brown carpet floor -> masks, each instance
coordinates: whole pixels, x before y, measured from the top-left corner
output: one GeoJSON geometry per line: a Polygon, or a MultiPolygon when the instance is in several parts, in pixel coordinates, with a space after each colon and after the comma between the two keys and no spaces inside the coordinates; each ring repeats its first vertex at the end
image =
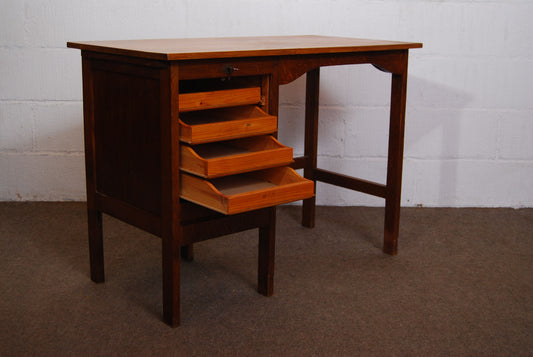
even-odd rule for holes
{"type": "Polygon", "coordinates": [[[392,257],[381,253],[383,208],[318,207],[316,229],[302,228],[299,207],[279,207],[278,212],[275,294],[269,299],[256,293],[257,234],[255,230],[196,244],[195,261],[182,264],[182,326],[173,330],[162,322],[160,239],[106,216],[104,220],[104,234],[107,282],[103,284],[92,284],[89,276],[85,205],[81,203],[0,203],[0,356],[93,356],[116,355],[139,356],[424,356],[533,356],[533,209],[451,209],[407,208],[402,210],[399,255],[392,257]]]}

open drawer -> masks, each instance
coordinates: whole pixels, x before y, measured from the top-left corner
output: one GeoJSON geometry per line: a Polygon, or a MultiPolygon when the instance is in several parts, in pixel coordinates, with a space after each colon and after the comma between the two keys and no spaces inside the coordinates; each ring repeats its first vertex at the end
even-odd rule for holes
{"type": "Polygon", "coordinates": [[[180,174],[181,184],[180,197],[195,203],[225,214],[234,214],[308,198],[314,196],[314,182],[303,178],[292,169],[288,167],[278,167],[244,174],[223,177],[211,180],[206,180],[184,173],[180,174]]]}
{"type": "Polygon", "coordinates": [[[252,87],[248,88],[241,88],[233,89],[202,92],[185,93],[179,95],[179,108],[180,112],[185,112],[197,110],[202,110],[226,107],[247,105],[254,104],[254,105],[262,102],[261,91],[261,87],[252,87]]]}
{"type": "Polygon", "coordinates": [[[181,145],[181,153],[180,166],[181,170],[206,178],[212,178],[246,172],[273,167],[289,165],[292,161],[293,149],[283,145],[270,135],[266,135],[221,142],[202,144],[193,146],[181,145]]]}
{"type": "Polygon", "coordinates": [[[196,144],[233,139],[250,136],[273,133],[277,131],[277,117],[268,115],[257,106],[251,105],[243,106],[205,110],[180,113],[180,140],[190,144],[196,144]]]}

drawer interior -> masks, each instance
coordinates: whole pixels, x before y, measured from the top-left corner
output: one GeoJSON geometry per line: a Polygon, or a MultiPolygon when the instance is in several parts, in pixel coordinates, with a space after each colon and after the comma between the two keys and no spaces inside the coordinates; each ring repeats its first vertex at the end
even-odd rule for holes
{"type": "Polygon", "coordinates": [[[264,77],[260,75],[256,76],[233,76],[230,81],[222,77],[215,78],[193,79],[183,80],[182,78],[179,82],[179,94],[215,91],[219,91],[231,89],[235,89],[255,87],[261,87],[263,83],[264,77]]]}
{"type": "Polygon", "coordinates": [[[223,108],[203,110],[180,113],[180,140],[192,144],[197,144],[265,134],[269,134],[277,131],[277,118],[266,113],[257,106],[253,105],[242,106],[223,108]]]}
{"type": "Polygon", "coordinates": [[[246,106],[230,107],[229,108],[213,109],[201,111],[195,111],[183,113],[180,113],[180,119],[184,124],[192,126],[219,123],[240,120],[248,120],[258,118],[262,118],[269,115],[262,111],[259,107],[251,105],[246,106]]]}
{"type": "Polygon", "coordinates": [[[221,194],[228,196],[254,191],[276,187],[276,184],[273,183],[264,179],[259,178],[251,176],[240,175],[235,177],[226,177],[218,179],[216,182],[212,182],[221,194]]]}
{"type": "Polygon", "coordinates": [[[206,160],[214,159],[231,156],[246,154],[251,152],[245,148],[242,148],[231,145],[229,142],[215,142],[213,143],[203,144],[197,145],[191,148],[198,156],[206,160]]]}
{"type": "Polygon", "coordinates": [[[205,178],[211,178],[273,167],[286,165],[292,163],[292,148],[283,145],[270,135],[265,135],[220,142],[216,142],[191,146],[181,145],[181,154],[180,169],[205,178]]]}
{"type": "Polygon", "coordinates": [[[221,194],[229,196],[234,195],[281,186],[302,182],[303,178],[292,169],[287,167],[282,167],[265,170],[255,171],[245,174],[218,178],[210,181],[221,194]]]}
{"type": "Polygon", "coordinates": [[[233,214],[281,204],[308,198],[314,196],[314,182],[303,178],[292,169],[288,167],[277,167],[274,168],[250,172],[245,174],[235,175],[206,180],[187,174],[181,174],[181,185],[180,196],[184,199],[225,214],[233,214]]]}
{"type": "Polygon", "coordinates": [[[229,156],[248,154],[255,152],[267,151],[284,148],[289,148],[283,145],[271,136],[260,136],[256,137],[227,141],[210,143],[197,145],[193,147],[194,151],[200,156],[205,159],[211,159],[229,156]]]}

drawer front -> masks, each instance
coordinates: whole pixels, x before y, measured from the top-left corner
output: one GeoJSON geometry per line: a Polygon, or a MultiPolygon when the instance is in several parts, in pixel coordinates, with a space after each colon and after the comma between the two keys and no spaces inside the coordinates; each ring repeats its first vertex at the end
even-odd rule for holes
{"type": "Polygon", "coordinates": [[[249,105],[251,104],[256,105],[262,103],[261,88],[259,87],[251,87],[249,88],[243,88],[233,89],[202,92],[187,93],[179,95],[179,111],[183,112],[236,106],[249,105]]]}
{"type": "Polygon", "coordinates": [[[193,146],[181,145],[180,170],[187,172],[206,178],[213,178],[268,168],[287,165],[292,163],[293,149],[283,145],[271,136],[267,135],[221,142],[204,144],[193,146]]]}
{"type": "Polygon", "coordinates": [[[298,175],[293,169],[286,167],[280,167],[271,169],[256,171],[245,174],[229,176],[211,180],[206,180],[184,173],[180,175],[181,182],[180,197],[184,199],[225,214],[234,214],[281,204],[312,197],[314,193],[314,183],[298,175]]]}
{"type": "Polygon", "coordinates": [[[179,66],[179,72],[180,80],[214,78],[223,78],[230,79],[237,76],[248,76],[270,74],[274,72],[275,66],[274,61],[267,61],[259,59],[230,59],[226,60],[215,60],[193,61],[180,61],[179,66]]]}
{"type": "Polygon", "coordinates": [[[196,111],[192,112],[180,113],[180,140],[190,144],[197,144],[234,139],[239,138],[264,134],[270,134],[277,131],[277,117],[269,115],[264,112],[257,106],[241,106],[226,108],[196,111]]]}

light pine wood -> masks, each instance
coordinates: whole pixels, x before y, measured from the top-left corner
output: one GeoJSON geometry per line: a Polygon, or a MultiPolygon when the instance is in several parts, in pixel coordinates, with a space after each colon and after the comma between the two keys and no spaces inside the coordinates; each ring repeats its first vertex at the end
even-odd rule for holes
{"type": "Polygon", "coordinates": [[[244,88],[224,90],[216,91],[202,92],[179,94],[179,106],[180,112],[186,112],[196,110],[201,110],[246,105],[257,104],[261,103],[261,87],[253,87],[251,88],[244,88]]]}
{"type": "Polygon", "coordinates": [[[277,131],[277,117],[269,115],[264,112],[257,106],[242,106],[228,108],[189,112],[180,114],[180,140],[190,144],[197,144],[218,141],[228,140],[256,135],[266,134],[270,134],[277,131]]]}
{"type": "Polygon", "coordinates": [[[248,138],[216,143],[203,144],[191,147],[186,145],[181,145],[181,170],[206,178],[212,178],[263,169],[278,166],[287,165],[292,163],[293,149],[283,145],[271,136],[258,136],[256,137],[248,138]]]}
{"type": "Polygon", "coordinates": [[[302,55],[317,54],[324,54],[354,52],[365,52],[395,50],[423,47],[421,43],[402,42],[364,39],[307,35],[309,36],[285,36],[214,38],[159,39],[74,42],[68,42],[66,46],[84,50],[104,53],[124,55],[143,58],[163,60],[181,60],[219,58],[232,58],[262,56],[302,55]]]}
{"type": "Polygon", "coordinates": [[[181,174],[181,197],[185,199],[225,214],[234,214],[277,205],[314,196],[314,181],[304,179],[289,167],[279,167],[246,174],[224,177],[208,181],[185,173],[181,174]]]}

